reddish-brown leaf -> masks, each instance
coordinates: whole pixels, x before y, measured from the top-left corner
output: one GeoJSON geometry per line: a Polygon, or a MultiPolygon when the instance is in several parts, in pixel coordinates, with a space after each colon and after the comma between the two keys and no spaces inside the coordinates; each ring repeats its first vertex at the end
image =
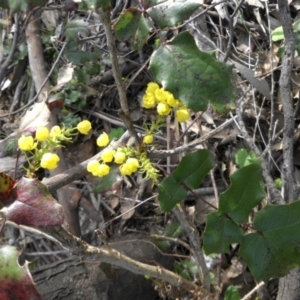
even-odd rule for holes
{"type": "Polygon", "coordinates": [[[54,226],[62,224],[64,218],[62,206],[52,197],[45,185],[35,178],[33,179],[23,177],[17,182],[12,191],[12,194],[15,200],[9,207],[1,209],[8,220],[10,220],[18,224],[37,227],[46,226],[54,226]]]}
{"type": "Polygon", "coordinates": [[[15,182],[12,178],[3,172],[0,172],[0,204],[3,204],[1,205],[6,206],[10,204],[13,200],[12,196],[11,198],[11,193],[15,182]]]}
{"type": "Polygon", "coordinates": [[[16,248],[11,246],[5,245],[7,246],[0,247],[0,300],[9,300],[13,299],[22,300],[38,300],[42,299],[40,295],[36,290],[30,273],[28,269],[27,263],[21,267],[18,263],[18,252],[16,248]]]}

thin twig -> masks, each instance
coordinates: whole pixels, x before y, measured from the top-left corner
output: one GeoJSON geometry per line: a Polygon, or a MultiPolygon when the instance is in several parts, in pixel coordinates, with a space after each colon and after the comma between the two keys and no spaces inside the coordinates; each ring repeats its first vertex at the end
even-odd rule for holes
{"type": "Polygon", "coordinates": [[[180,210],[176,205],[172,210],[179,222],[185,230],[189,238],[190,242],[191,245],[195,254],[195,258],[196,264],[198,268],[200,279],[202,286],[207,290],[211,289],[210,288],[210,278],[209,271],[206,264],[204,256],[202,252],[202,251],[199,234],[195,228],[188,222],[181,207],[180,206],[180,210]]]}
{"type": "Polygon", "coordinates": [[[246,300],[250,299],[253,294],[260,288],[264,285],[266,284],[263,282],[261,282],[254,287],[256,288],[254,288],[247,294],[242,298],[242,300],[246,300]]]}
{"type": "Polygon", "coordinates": [[[120,116],[121,116],[126,126],[132,136],[134,137],[136,146],[140,146],[139,138],[133,125],[131,117],[126,94],[126,90],[123,82],[119,65],[118,60],[117,52],[114,38],[112,34],[111,27],[110,11],[110,7],[106,8],[98,8],[99,16],[101,21],[106,35],[108,51],[109,51],[112,63],[112,70],[119,96],[120,103],[122,111],[120,112],[120,116]]]}

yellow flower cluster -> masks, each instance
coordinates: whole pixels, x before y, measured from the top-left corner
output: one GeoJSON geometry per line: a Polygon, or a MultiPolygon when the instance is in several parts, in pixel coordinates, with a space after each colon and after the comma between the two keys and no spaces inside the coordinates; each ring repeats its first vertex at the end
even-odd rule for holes
{"type": "Polygon", "coordinates": [[[162,88],[160,88],[158,84],[154,82],[150,82],[147,86],[146,92],[142,99],[142,106],[147,109],[150,109],[156,107],[157,113],[162,116],[166,116],[170,114],[174,109],[178,122],[183,122],[187,121],[190,117],[189,111],[180,100],[174,98],[173,94],[167,91],[162,88]]]}
{"type": "MultiPolygon", "coordinates": [[[[119,170],[122,176],[129,176],[134,173],[138,171],[145,172],[147,179],[152,179],[157,184],[158,172],[152,165],[148,158],[146,162],[144,155],[143,157],[140,152],[133,149],[124,147],[121,147],[116,150],[110,148],[106,148],[101,152],[100,156],[100,160],[91,160],[87,166],[87,170],[95,176],[99,177],[103,177],[109,174],[110,168],[109,163],[114,163],[120,165],[119,170]]],[[[104,132],[97,138],[97,145],[100,147],[106,147],[109,143],[109,136],[104,132]]],[[[153,142],[153,137],[146,136],[149,142],[153,142]]]]}
{"type": "Polygon", "coordinates": [[[53,126],[50,130],[46,127],[40,126],[36,129],[35,136],[23,134],[19,139],[18,142],[19,149],[25,152],[25,154],[29,163],[29,167],[27,170],[27,176],[31,177],[34,176],[34,172],[38,170],[41,167],[45,169],[52,170],[56,168],[60,159],[58,155],[54,153],[56,149],[62,147],[62,142],[71,142],[71,136],[77,134],[73,131],[76,130],[83,134],[88,134],[92,127],[90,121],[85,120],[77,124],[77,128],[62,128],[59,126],[53,126]],[[29,160],[29,156],[33,156],[33,159],[29,160]]]}

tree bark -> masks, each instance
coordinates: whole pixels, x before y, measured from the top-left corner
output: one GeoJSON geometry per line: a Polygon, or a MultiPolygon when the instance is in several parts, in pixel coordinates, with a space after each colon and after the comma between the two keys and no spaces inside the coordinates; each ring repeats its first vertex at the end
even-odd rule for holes
{"type": "MultiPolygon", "coordinates": [[[[278,7],[284,32],[285,40],[285,52],[282,61],[282,67],[280,79],[280,91],[284,115],[284,125],[283,148],[283,165],[285,196],[285,201],[289,203],[297,200],[295,184],[293,173],[294,168],[293,153],[294,120],[294,115],[290,90],[291,88],[290,81],[293,64],[293,60],[295,49],[295,40],[292,26],[292,22],[288,2],[287,0],[278,0],[278,7]]],[[[299,266],[284,277],[280,279],[277,300],[287,299],[288,300],[293,300],[300,299],[300,270],[299,266]]]]}

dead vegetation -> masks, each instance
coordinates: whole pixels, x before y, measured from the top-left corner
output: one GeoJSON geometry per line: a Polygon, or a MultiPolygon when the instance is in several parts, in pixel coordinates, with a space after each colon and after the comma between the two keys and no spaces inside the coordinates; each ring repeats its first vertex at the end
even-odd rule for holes
{"type": "MultiPolygon", "coordinates": [[[[85,167],[89,159],[98,153],[94,141],[101,131],[112,132],[129,143],[135,143],[123,135],[127,128],[126,119],[129,115],[138,134],[142,134],[151,114],[141,108],[140,102],[147,83],[153,79],[147,67],[155,40],[152,35],[142,51],[134,51],[130,42],[116,42],[118,69],[113,72],[111,54],[102,20],[97,11],[66,8],[72,1],[48,1],[47,6],[22,13],[12,14],[1,8],[2,34],[0,49],[0,115],[2,141],[0,143],[0,170],[21,177],[23,158],[19,156],[17,168],[9,161],[18,157],[16,140],[22,131],[41,125],[65,124],[73,126],[81,119],[89,119],[93,125],[93,131],[90,135],[78,138],[60,153],[61,163],[55,171],[39,174],[64,209],[67,230],[93,247],[82,260],[90,270],[97,246],[103,246],[105,255],[119,243],[117,249],[132,258],[157,267],[152,273],[161,271],[168,280],[177,281],[164,267],[173,270],[173,260],[177,261],[177,272],[189,280],[177,286],[193,292],[188,295],[159,279],[145,280],[143,291],[139,293],[134,277],[127,284],[128,299],[144,299],[146,289],[152,290],[151,284],[157,291],[151,299],[204,299],[199,291],[194,291],[199,274],[191,272],[195,266],[191,253],[195,250],[188,232],[176,233],[180,219],[177,214],[162,214],[157,203],[157,187],[144,180],[141,173],[126,179],[115,172],[112,184],[88,175],[85,167]],[[119,114],[124,108],[119,100],[122,96],[115,80],[115,73],[120,71],[119,75],[124,84],[130,115],[119,114]],[[125,248],[139,240],[144,241],[129,250],[125,248]],[[144,243],[148,244],[141,253],[139,246],[144,243]]],[[[200,187],[188,195],[180,212],[190,228],[196,228],[201,237],[205,225],[206,215],[217,207],[219,196],[230,184],[229,176],[237,170],[234,155],[241,148],[252,150],[263,160],[264,177],[268,194],[265,203],[281,204],[295,200],[296,191],[293,178],[299,178],[298,157],[299,94],[298,51],[291,69],[290,107],[286,107],[283,100],[285,84],[281,76],[285,66],[282,40],[272,42],[272,31],[283,24],[277,1],[244,0],[237,3],[229,1],[206,3],[194,14],[194,18],[178,31],[189,30],[193,35],[199,48],[204,51],[215,51],[217,59],[233,65],[233,83],[237,91],[236,108],[227,115],[219,115],[210,107],[205,111],[193,113],[190,121],[181,124],[170,118],[149,152],[160,171],[162,178],[173,171],[184,154],[200,148],[206,148],[215,152],[216,166],[200,187]],[[273,183],[276,178],[291,178],[291,186],[280,192],[273,183]],[[288,145],[285,134],[288,122],[290,128],[288,145]],[[291,161],[289,168],[284,168],[283,162],[291,161]]],[[[213,297],[223,299],[226,289],[232,285],[238,288],[242,299],[276,299],[279,280],[274,279],[266,283],[256,283],[244,262],[237,256],[237,244],[228,255],[217,255],[207,264],[214,277],[213,297]]],[[[72,269],[74,264],[64,246],[32,232],[11,226],[6,227],[3,239],[22,250],[22,260],[30,260],[36,271],[34,278],[40,279],[41,270],[54,270],[62,260],[72,269]]],[[[118,300],[122,291],[112,295],[115,286],[121,285],[120,278],[129,278],[131,273],[120,275],[112,266],[108,271],[94,270],[93,281],[100,273],[108,282],[108,289],[90,289],[90,299],[99,299],[99,294],[118,300]]],[[[127,1],[116,1],[111,12],[112,25],[126,7],[136,5],[127,1]]],[[[296,0],[289,5],[293,22],[297,21],[299,8],[296,0]]],[[[69,282],[69,289],[79,297],[83,286],[88,286],[89,279],[77,291],[75,280],[69,282]]],[[[132,262],[128,260],[124,268],[139,274],[140,266],[128,267],[132,262]]],[[[177,32],[171,29],[165,33],[171,39],[177,32]]],[[[37,285],[45,293],[45,279],[37,285]]],[[[48,291],[45,299],[51,299],[53,291],[48,291]]],[[[54,236],[59,242],[64,239],[54,236]]],[[[103,260],[109,264],[114,260],[103,260]]]]}

